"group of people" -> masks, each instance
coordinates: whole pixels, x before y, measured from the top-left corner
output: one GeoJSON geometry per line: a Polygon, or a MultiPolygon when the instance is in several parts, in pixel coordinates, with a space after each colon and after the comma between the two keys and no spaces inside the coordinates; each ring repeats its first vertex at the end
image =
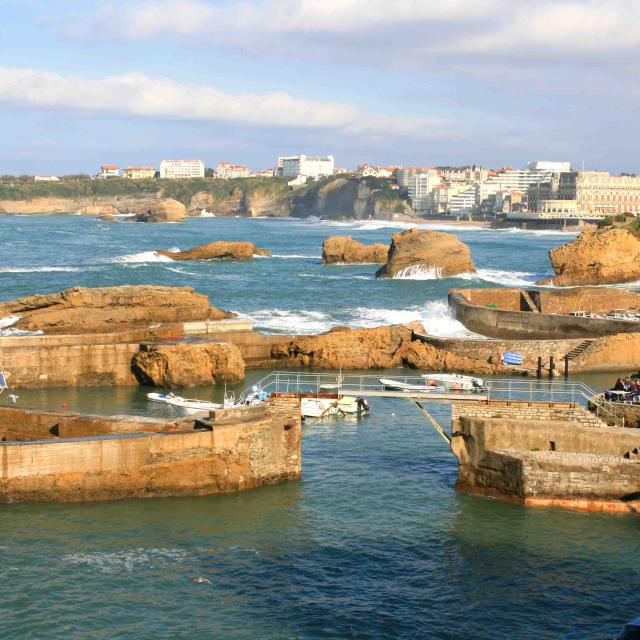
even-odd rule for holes
{"type": "Polygon", "coordinates": [[[605,398],[611,400],[638,401],[635,399],[640,399],[640,378],[635,378],[628,377],[624,378],[618,378],[613,388],[606,392],[605,393],[605,398]]]}

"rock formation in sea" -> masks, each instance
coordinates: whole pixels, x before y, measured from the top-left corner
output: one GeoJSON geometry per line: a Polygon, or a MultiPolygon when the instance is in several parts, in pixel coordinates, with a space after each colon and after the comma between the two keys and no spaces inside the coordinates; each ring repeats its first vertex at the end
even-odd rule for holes
{"type": "Polygon", "coordinates": [[[182,203],[174,199],[166,198],[150,207],[146,212],[138,214],[130,220],[137,222],[158,223],[165,223],[182,222],[186,217],[186,208],[182,203]]]}
{"type": "Polygon", "coordinates": [[[167,388],[240,382],[244,379],[245,363],[237,346],[226,342],[190,343],[154,345],[151,348],[137,352],[132,359],[132,371],[141,384],[167,388]]]}
{"type": "Polygon", "coordinates": [[[469,247],[455,236],[444,232],[411,229],[393,234],[386,264],[377,271],[376,277],[394,278],[421,274],[431,274],[435,277],[447,277],[462,273],[471,272],[475,270],[469,247]]]}
{"type": "Polygon", "coordinates": [[[499,357],[492,362],[482,357],[468,357],[433,345],[414,338],[414,333],[425,334],[425,330],[420,322],[363,329],[352,329],[345,327],[337,327],[324,334],[298,337],[272,346],[272,359],[281,361],[283,366],[316,368],[321,369],[382,369],[399,367],[478,374],[513,373],[513,368],[499,364],[499,357]]]}
{"type": "Polygon", "coordinates": [[[253,242],[229,241],[215,241],[183,251],[175,252],[171,252],[163,250],[158,250],[157,253],[177,261],[192,260],[212,260],[217,259],[240,260],[249,260],[254,256],[269,256],[272,254],[268,250],[258,248],[253,242]]]}
{"type": "Polygon", "coordinates": [[[371,245],[366,245],[354,240],[349,236],[333,236],[328,238],[323,242],[322,253],[322,258],[323,264],[358,263],[386,263],[388,252],[388,247],[382,243],[378,243],[371,245]]]}
{"type": "Polygon", "coordinates": [[[590,285],[621,283],[640,280],[640,238],[627,228],[612,228],[582,233],[572,242],[553,249],[549,253],[550,260],[556,276],[538,284],[553,284],[559,286],[590,285]]]}
{"type": "Polygon", "coordinates": [[[234,317],[235,314],[210,307],[207,296],[197,293],[190,287],[151,286],[141,285],[101,288],[86,288],[76,287],[51,294],[29,296],[8,302],[0,303],[0,318],[15,316],[20,317],[11,327],[31,331],[42,331],[47,334],[103,333],[136,328],[144,328],[161,323],[196,321],[210,319],[215,320],[234,317]]]}

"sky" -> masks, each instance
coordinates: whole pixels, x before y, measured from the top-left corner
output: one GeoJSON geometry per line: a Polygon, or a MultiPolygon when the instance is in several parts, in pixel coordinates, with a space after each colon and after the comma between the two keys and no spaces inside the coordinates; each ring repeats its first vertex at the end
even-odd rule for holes
{"type": "Polygon", "coordinates": [[[214,167],[220,160],[249,164],[254,170],[273,166],[278,155],[333,153],[337,166],[352,168],[364,162],[383,165],[479,165],[523,167],[532,160],[570,160],[574,168],[640,173],[637,145],[640,135],[640,2],[627,0],[309,0],[0,0],[0,174],[95,173],[101,164],[158,166],[163,158],[197,158],[214,167]]]}

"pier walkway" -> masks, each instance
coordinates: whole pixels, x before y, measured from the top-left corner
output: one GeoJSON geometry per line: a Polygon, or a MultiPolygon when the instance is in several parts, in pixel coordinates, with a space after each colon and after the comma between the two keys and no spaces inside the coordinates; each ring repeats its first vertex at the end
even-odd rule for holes
{"type": "Polygon", "coordinates": [[[321,396],[332,393],[369,398],[402,398],[415,404],[425,418],[448,443],[450,438],[425,407],[430,404],[466,405],[507,406],[516,409],[525,420],[529,412],[534,417],[542,406],[551,409],[569,410],[586,417],[590,415],[597,420],[624,427],[624,417],[619,415],[606,403],[600,400],[598,394],[584,383],[563,380],[547,381],[536,379],[484,378],[485,388],[478,392],[457,390],[446,390],[430,388],[421,376],[395,375],[381,371],[379,375],[344,374],[336,372],[316,373],[293,371],[274,371],[255,384],[270,394],[294,394],[304,397],[321,396]],[[389,379],[419,388],[408,391],[393,389],[383,383],[380,379],[389,379]],[[587,412],[587,404],[594,413],[587,412]]]}

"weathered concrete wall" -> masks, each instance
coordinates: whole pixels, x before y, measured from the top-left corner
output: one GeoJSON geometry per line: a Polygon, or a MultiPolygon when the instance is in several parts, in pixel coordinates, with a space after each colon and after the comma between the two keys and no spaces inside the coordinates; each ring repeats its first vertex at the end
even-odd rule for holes
{"type": "Polygon", "coordinates": [[[236,491],[300,477],[301,471],[300,424],[299,399],[291,397],[279,397],[271,400],[260,416],[254,410],[247,419],[213,426],[213,430],[108,436],[80,439],[57,439],[46,441],[0,443],[0,502],[105,500],[118,498],[199,495],[236,491]]]}
{"type": "MultiPolygon", "coordinates": [[[[481,289],[472,290],[450,290],[449,295],[449,304],[456,319],[463,323],[469,330],[486,336],[504,339],[519,338],[540,339],[591,338],[625,332],[640,332],[640,323],[632,321],[609,320],[602,318],[585,318],[517,310],[519,306],[514,297],[515,293],[507,294],[496,293],[495,302],[488,302],[495,299],[487,293],[481,295],[475,293],[481,289]],[[497,308],[481,305],[496,304],[497,308]],[[471,296],[473,303],[468,299],[467,295],[471,296]]],[[[584,303],[574,299],[574,304],[570,305],[565,301],[562,306],[575,310],[590,311],[589,307],[584,308],[584,303]]],[[[609,306],[622,308],[617,295],[613,296],[609,290],[609,306]]],[[[492,292],[500,290],[483,290],[492,292]]]]}
{"type": "Polygon", "coordinates": [[[467,406],[454,410],[452,449],[459,461],[459,470],[457,486],[460,490],[497,496],[535,506],[558,506],[594,510],[637,511],[637,495],[640,490],[640,439],[636,429],[609,427],[581,408],[536,405],[508,406],[467,406]]]}

